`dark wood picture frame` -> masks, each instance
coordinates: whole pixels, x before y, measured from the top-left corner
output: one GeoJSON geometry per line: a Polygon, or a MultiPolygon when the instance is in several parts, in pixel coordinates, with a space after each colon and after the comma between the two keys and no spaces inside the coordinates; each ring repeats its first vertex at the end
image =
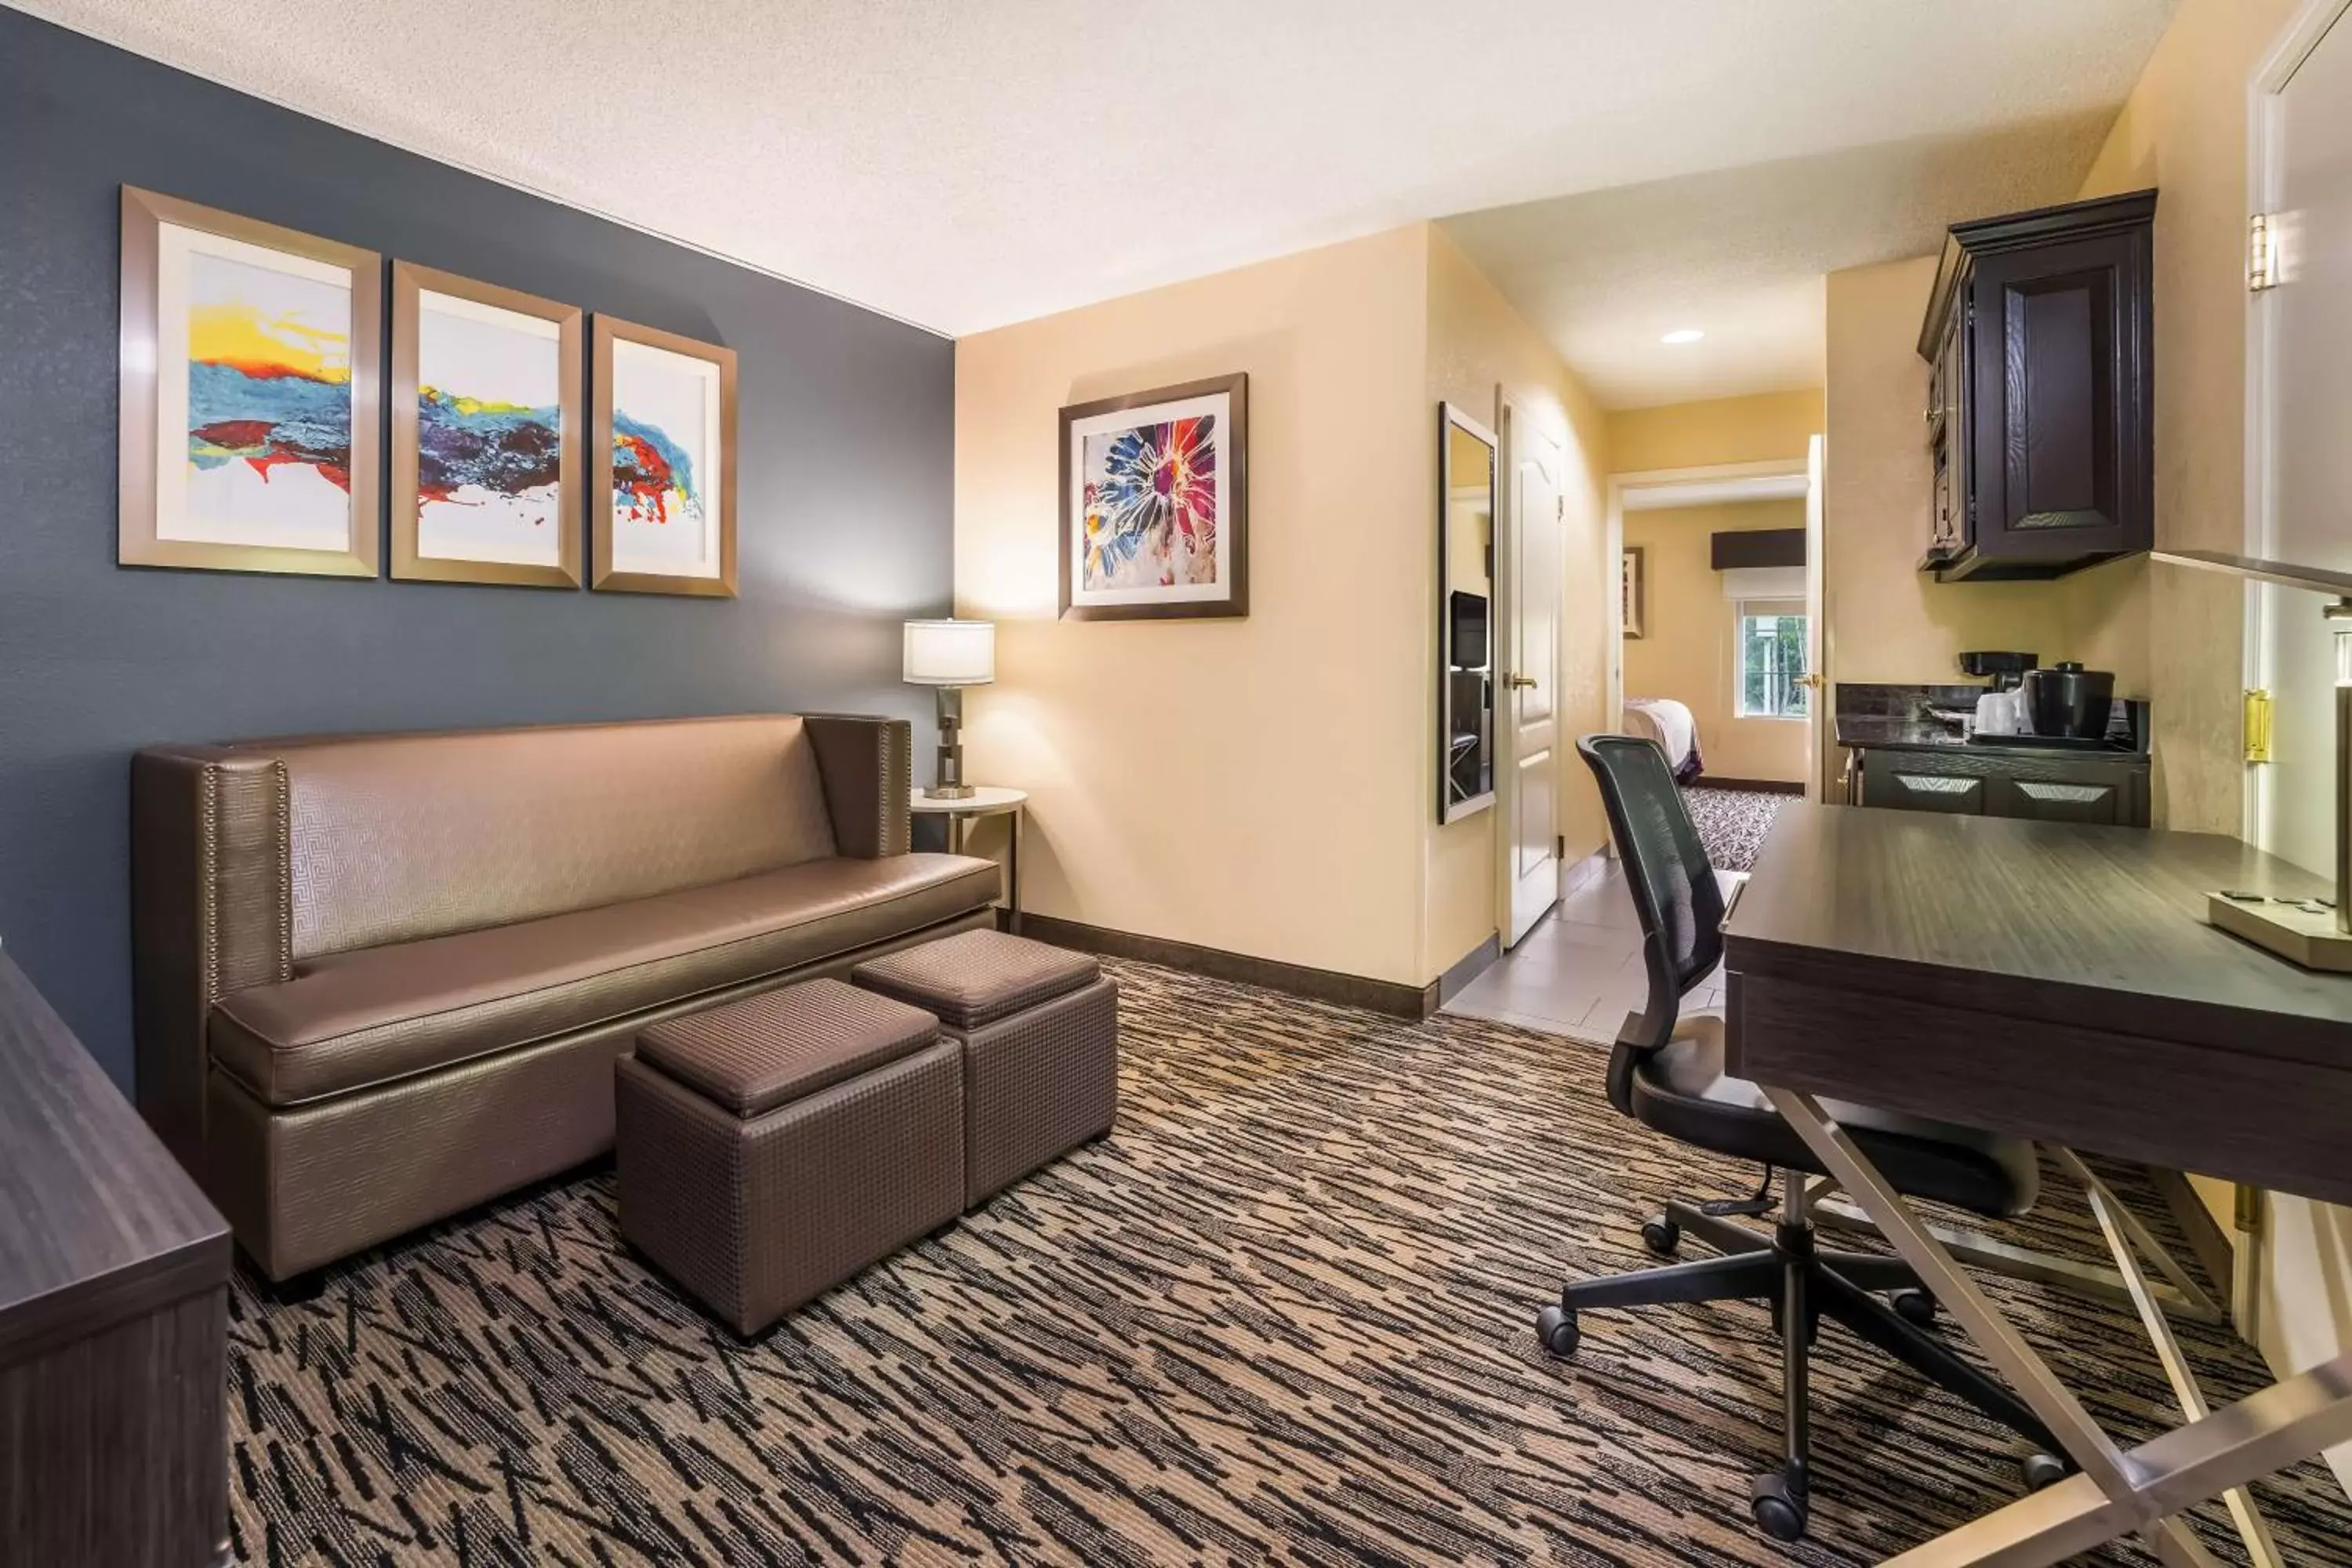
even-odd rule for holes
{"type": "Polygon", "coordinates": [[[1061,618],[1079,620],[1210,618],[1244,617],[1248,613],[1247,531],[1247,374],[1236,374],[1065,406],[1060,410],[1059,610],[1061,618]],[[1220,477],[1218,528],[1228,542],[1229,583],[1226,597],[1122,605],[1074,604],[1073,576],[1076,555],[1076,529],[1082,525],[1073,489],[1077,468],[1072,432],[1076,423],[1102,415],[1150,409],[1155,405],[1220,395],[1228,397],[1226,456],[1220,477]]]}
{"type": "Polygon", "coordinates": [[[593,322],[592,412],[589,442],[594,471],[589,489],[592,510],[591,587],[599,591],[732,598],[738,595],[737,440],[738,426],[737,355],[732,349],[600,314],[593,322]],[[717,577],[692,577],[656,573],[615,570],[614,563],[614,344],[618,341],[636,343],[717,364],[720,376],[720,469],[717,491],[719,511],[720,573],[717,577]]]}
{"type": "Polygon", "coordinates": [[[397,259],[393,265],[391,377],[391,575],[395,579],[578,589],[582,585],[581,486],[583,421],[582,310],[574,306],[397,259]],[[552,322],[559,328],[561,449],[556,509],[559,562],[556,565],[426,557],[419,553],[418,486],[421,295],[424,291],[454,297],[552,322]]]}
{"type": "Polygon", "coordinates": [[[123,565],[376,578],[381,563],[383,268],[381,254],[126,184],[121,188],[118,563],[123,565]],[[351,437],[348,461],[350,518],[347,547],[339,551],[159,537],[161,306],[162,229],[166,225],[236,240],[344,269],[351,275],[351,437]]]}

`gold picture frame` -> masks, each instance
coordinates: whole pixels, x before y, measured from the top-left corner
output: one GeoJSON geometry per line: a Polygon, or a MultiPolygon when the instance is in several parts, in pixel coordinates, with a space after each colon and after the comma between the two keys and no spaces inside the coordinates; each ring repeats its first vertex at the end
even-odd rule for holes
{"type": "MultiPolygon", "coordinates": [[[[582,585],[583,310],[554,300],[397,259],[393,266],[391,380],[391,574],[395,579],[578,589],[582,585]],[[488,493],[469,506],[481,516],[457,521],[480,537],[470,542],[456,539],[457,524],[441,530],[444,548],[467,544],[476,553],[426,553],[422,505],[433,497],[423,486],[423,340],[427,295],[484,310],[478,321],[487,334],[503,326],[516,336],[522,324],[499,315],[553,327],[554,405],[529,404],[529,411],[552,406],[557,447],[552,501],[538,496],[544,484],[517,495],[488,493]],[[519,526],[551,528],[554,561],[509,560],[519,526]]],[[[436,419],[486,418],[511,444],[536,435],[548,422],[531,418],[501,388],[473,387],[507,405],[488,409],[465,388],[436,388],[448,406],[436,410],[436,419]]],[[[546,387],[527,363],[509,371],[510,384],[546,387]]],[[[487,374],[500,369],[479,351],[473,357],[487,374]]]]}
{"type": "Polygon", "coordinates": [[[1645,546],[1625,546],[1621,560],[1621,597],[1623,637],[1630,640],[1645,637],[1646,587],[1645,546]]]}
{"type": "Polygon", "coordinates": [[[600,591],[730,597],[737,595],[737,355],[731,349],[600,314],[593,319],[590,445],[595,473],[591,484],[591,587],[600,591]],[[698,540],[667,532],[674,522],[692,521],[701,531],[698,540]],[[712,569],[666,569],[699,559],[712,569]]]}
{"type": "Polygon", "coordinates": [[[383,268],[380,254],[126,184],[121,190],[118,563],[124,565],[374,578],[380,568],[383,268]],[[211,299],[216,279],[235,276],[300,299],[297,307],[211,299]],[[215,352],[200,360],[194,334],[200,316],[215,352]],[[334,444],[336,416],[344,423],[341,446],[334,444]],[[348,292],[338,321],[334,295],[348,292]],[[321,484],[344,492],[340,507],[321,484]]]}

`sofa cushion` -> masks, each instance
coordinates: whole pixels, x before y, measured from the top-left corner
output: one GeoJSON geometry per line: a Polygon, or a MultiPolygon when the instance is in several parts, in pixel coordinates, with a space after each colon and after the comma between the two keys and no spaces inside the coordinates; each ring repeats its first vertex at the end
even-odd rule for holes
{"type": "Polygon", "coordinates": [[[913,854],[872,860],[829,858],[719,883],[500,927],[315,958],[297,964],[292,981],[236,992],[215,1005],[208,1032],[212,1058],[268,1105],[295,1105],[553,1037],[685,997],[816,962],[979,909],[997,894],[995,864],[960,856],[913,854]]]}

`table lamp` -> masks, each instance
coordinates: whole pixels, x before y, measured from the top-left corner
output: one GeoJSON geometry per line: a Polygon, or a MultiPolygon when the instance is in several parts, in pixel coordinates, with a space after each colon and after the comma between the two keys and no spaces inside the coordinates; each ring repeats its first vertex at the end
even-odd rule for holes
{"type": "Polygon", "coordinates": [[[2153,552],[2155,559],[2167,563],[2222,572],[2242,578],[2315,591],[2333,600],[2321,609],[2335,632],[2336,764],[2336,893],[2334,900],[2275,899],[2253,890],[2221,889],[2209,895],[2208,922],[2309,969],[2352,973],[2352,574],[2315,567],[2213,552],[2176,550],[2153,552]]]}
{"type": "Polygon", "coordinates": [[[992,683],[994,678],[994,629],[992,622],[957,619],[911,620],[904,623],[903,678],[908,683],[935,687],[940,739],[935,785],[923,793],[931,799],[966,799],[976,793],[963,779],[961,742],[961,689],[967,686],[992,683]]]}

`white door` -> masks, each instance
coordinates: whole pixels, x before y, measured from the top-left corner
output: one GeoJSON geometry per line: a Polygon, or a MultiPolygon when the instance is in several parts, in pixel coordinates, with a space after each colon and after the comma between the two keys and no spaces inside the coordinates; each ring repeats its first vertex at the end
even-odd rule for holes
{"type": "MultiPolygon", "coordinates": [[[[2352,572],[2352,442],[2345,439],[2345,411],[2352,406],[2352,12],[2340,15],[2267,105],[2266,210],[2279,240],[2280,283],[2257,298],[2251,327],[2257,335],[2255,494],[2249,553],[2305,565],[2352,572]]],[[[2266,585],[2254,591],[2256,678],[2275,698],[2273,763],[2250,771],[2258,842],[2290,860],[2332,876],[2336,840],[2334,624],[2322,618],[2323,596],[2306,591],[2266,585]]]]}
{"type": "Polygon", "coordinates": [[[1824,678],[1823,516],[1824,437],[1816,433],[1810,439],[1807,458],[1807,479],[1804,574],[1807,624],[1807,658],[1805,680],[1809,688],[1804,797],[1807,801],[1822,801],[1824,773],[1823,734],[1831,689],[1824,678]]]}
{"type": "Polygon", "coordinates": [[[1504,563],[1509,609],[1506,675],[1499,695],[1506,748],[1502,761],[1503,874],[1508,902],[1505,946],[1514,946],[1558,900],[1559,881],[1557,795],[1559,778],[1558,667],[1564,566],[1562,480],[1565,456],[1559,439],[1505,406],[1511,477],[1510,512],[1504,563]]]}

